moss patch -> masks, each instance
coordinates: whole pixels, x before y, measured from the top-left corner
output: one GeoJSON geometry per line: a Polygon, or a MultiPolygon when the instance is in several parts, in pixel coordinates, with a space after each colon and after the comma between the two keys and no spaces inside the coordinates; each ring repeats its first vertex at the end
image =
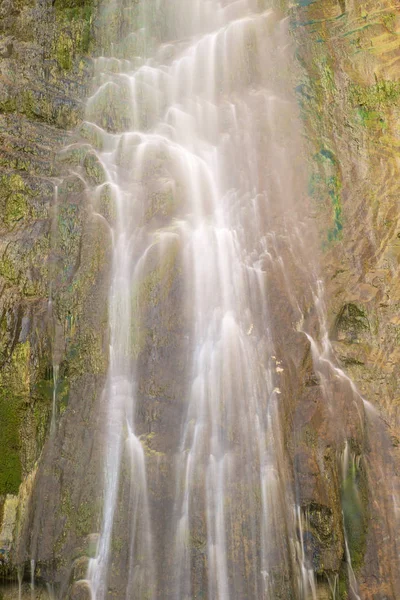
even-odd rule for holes
{"type": "Polygon", "coordinates": [[[22,470],[20,455],[21,444],[20,435],[20,428],[24,407],[29,401],[30,382],[29,369],[30,345],[27,341],[26,343],[17,345],[8,364],[4,365],[0,375],[0,444],[2,460],[0,462],[0,495],[17,494],[21,482],[22,470]]]}
{"type": "Polygon", "coordinates": [[[30,216],[30,212],[28,198],[33,196],[32,191],[28,188],[19,174],[8,174],[0,177],[0,200],[1,214],[4,225],[10,230],[19,222],[24,220],[30,216]]]}
{"type": "Polygon", "coordinates": [[[349,99],[353,106],[361,106],[368,110],[375,110],[379,107],[386,106],[396,103],[400,97],[400,82],[387,80],[385,80],[370,86],[363,86],[354,84],[350,85],[349,92],[349,99]]]}
{"type": "Polygon", "coordinates": [[[95,3],[93,0],[56,0],[54,5],[56,12],[56,17],[60,31],[55,41],[54,53],[60,67],[65,70],[71,69],[78,55],[84,55],[88,54],[91,45],[95,3]]]}

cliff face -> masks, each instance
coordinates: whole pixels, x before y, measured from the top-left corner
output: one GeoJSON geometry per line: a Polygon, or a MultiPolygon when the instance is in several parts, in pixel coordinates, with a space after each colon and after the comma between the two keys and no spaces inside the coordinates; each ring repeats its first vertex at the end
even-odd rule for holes
{"type": "Polygon", "coordinates": [[[345,1],[301,2],[291,11],[293,31],[298,43],[298,57],[305,74],[296,90],[313,151],[308,191],[315,201],[315,218],[325,220],[320,225],[323,250],[323,267],[332,337],[338,358],[367,399],[381,408],[392,426],[394,439],[398,435],[399,411],[398,309],[399,305],[398,270],[400,245],[399,241],[398,188],[399,109],[400,89],[398,81],[399,55],[399,3],[388,0],[377,2],[355,2],[345,1]]]}
{"type": "Polygon", "coordinates": [[[23,511],[31,492],[38,460],[45,442],[68,406],[75,389],[88,394],[90,389],[99,387],[106,368],[107,353],[103,350],[103,338],[106,333],[106,301],[108,285],[103,274],[108,272],[105,246],[101,242],[101,228],[94,226],[80,171],[93,167],[88,159],[73,156],[73,151],[59,154],[60,149],[74,142],[83,114],[84,98],[88,96],[92,70],[88,55],[90,50],[95,6],[89,3],[69,2],[15,2],[6,0],[0,4],[0,232],[0,278],[1,282],[0,315],[1,340],[0,345],[0,440],[1,450],[0,473],[0,513],[3,523],[0,533],[2,575],[12,574],[9,556],[15,523],[17,504],[15,498],[19,494],[19,514],[23,511]],[[57,403],[53,402],[56,387],[57,403]]]}
{"type": "MultiPolygon", "coordinates": [[[[399,494],[399,483],[395,473],[399,460],[398,318],[399,296],[398,276],[399,262],[399,229],[398,192],[399,170],[398,152],[399,142],[399,6],[396,1],[363,2],[343,1],[297,2],[289,11],[301,74],[298,79],[296,91],[309,145],[309,194],[313,202],[314,218],[320,233],[322,278],[325,285],[329,333],[338,362],[355,383],[362,394],[381,414],[388,437],[385,442],[376,429],[369,432],[362,462],[369,471],[369,519],[375,506],[384,504],[383,494],[399,494]],[[380,468],[368,453],[375,442],[377,454],[385,457],[380,468]]],[[[374,561],[382,554],[385,543],[367,517],[364,541],[358,540],[359,560],[356,570],[362,598],[386,597],[389,572],[384,574],[374,561]]],[[[388,528],[395,531],[397,523],[393,518],[388,528]]],[[[382,517],[375,520],[378,530],[382,525],[382,517]]],[[[393,555],[385,560],[397,564],[393,555]]]]}
{"type": "MultiPolygon", "coordinates": [[[[26,563],[41,540],[38,576],[66,583],[74,560],[73,580],[82,578],[96,542],[92,534],[99,529],[99,503],[95,504],[98,464],[101,460],[101,444],[95,433],[103,416],[101,398],[107,367],[107,305],[109,262],[108,233],[88,202],[87,185],[101,182],[101,170],[90,150],[74,145],[77,140],[96,145],[93,132],[82,123],[84,100],[90,93],[94,43],[108,45],[95,28],[96,6],[86,2],[15,2],[4,0],[0,6],[0,293],[0,455],[0,549],[5,549],[1,566],[3,575],[14,576],[12,561],[26,563]],[[43,510],[27,510],[41,497],[52,498],[43,510]],[[19,548],[17,539],[29,540],[29,544],[19,548]]],[[[384,435],[373,431],[389,466],[399,444],[399,381],[400,287],[398,281],[400,242],[398,205],[400,89],[397,79],[400,38],[399,7],[397,1],[299,0],[284,10],[288,16],[298,58],[296,92],[306,132],[309,157],[309,193],[314,220],[320,233],[321,271],[325,286],[329,332],[338,361],[364,395],[383,415],[394,447],[386,447],[384,435]]],[[[179,406],[174,401],[183,394],[170,382],[172,348],[181,347],[180,365],[184,365],[185,348],[181,346],[180,270],[174,255],[165,268],[158,266],[144,278],[140,304],[142,329],[136,330],[140,396],[144,411],[140,419],[150,465],[162,463],[172,441],[170,435],[179,406]],[[167,311],[158,310],[161,296],[167,311]]],[[[352,482],[355,477],[364,500],[360,518],[352,521],[354,567],[362,585],[361,598],[395,598],[384,582],[395,562],[388,557],[389,571],[380,572],[374,561],[384,530],[371,533],[366,524],[371,491],[367,487],[365,470],[350,469],[341,492],[337,467],[327,468],[333,492],[303,493],[313,532],[318,536],[319,598],[330,597],[324,575],[340,572],[344,551],[339,500],[341,493],[349,503],[348,519],[352,520],[352,482]]],[[[330,439],[321,423],[326,417],[315,382],[308,349],[299,343],[296,361],[300,374],[293,373],[293,389],[303,389],[298,405],[287,412],[306,440],[297,447],[296,464],[307,480],[304,489],[313,487],[316,439],[325,436],[326,465],[332,458],[330,439]],[[307,417],[315,405],[313,421],[307,417]]],[[[371,443],[354,433],[353,454],[367,456],[371,443]]],[[[164,219],[170,209],[158,201],[148,218],[164,219]]],[[[282,340],[282,351],[298,342],[296,336],[282,340]]],[[[161,473],[169,490],[169,468],[166,463],[161,473]]],[[[346,598],[345,576],[341,576],[341,595],[346,598]]],[[[275,302],[281,309],[277,277],[275,302]]],[[[290,314],[281,330],[290,331],[290,314]]],[[[166,499],[157,497],[154,504],[160,508],[166,499]]],[[[118,30],[118,18],[109,21],[118,30]]],[[[286,318],[277,312],[276,321],[286,318]]],[[[325,490],[325,482],[315,486],[325,490]]]]}

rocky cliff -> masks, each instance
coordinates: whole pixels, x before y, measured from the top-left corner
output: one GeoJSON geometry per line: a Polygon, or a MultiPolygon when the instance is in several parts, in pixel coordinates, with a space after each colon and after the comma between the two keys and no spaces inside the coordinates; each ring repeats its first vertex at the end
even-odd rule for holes
{"type": "Polygon", "coordinates": [[[398,79],[399,30],[400,24],[398,3],[389,1],[369,2],[348,1],[300,2],[291,11],[293,32],[298,42],[298,59],[304,74],[296,90],[312,149],[309,192],[315,202],[315,219],[325,218],[320,226],[331,333],[337,355],[366,398],[381,408],[393,429],[393,442],[397,443],[399,417],[398,360],[397,334],[398,320],[398,273],[399,231],[397,190],[398,180],[398,130],[400,89],[398,79]]]}
{"type": "Polygon", "coordinates": [[[1,443],[0,480],[0,512],[3,522],[0,535],[2,577],[13,574],[9,555],[17,508],[20,512],[28,501],[35,476],[36,466],[44,444],[68,407],[75,385],[82,391],[97,386],[105,372],[107,354],[104,350],[107,286],[104,273],[108,272],[105,246],[101,241],[101,227],[94,223],[80,171],[94,169],[89,158],[76,157],[73,150],[59,153],[83,134],[78,133],[83,116],[84,98],[88,97],[92,73],[90,54],[96,6],[88,2],[15,2],[6,0],[0,4],[0,134],[1,142],[0,157],[1,249],[0,268],[1,290],[0,395],[1,443]],[[14,500],[19,493],[19,504],[14,500]]]}
{"type": "MultiPolygon", "coordinates": [[[[399,248],[398,196],[399,166],[398,159],[399,85],[398,81],[399,31],[399,6],[397,2],[317,1],[298,1],[289,11],[301,74],[295,87],[309,146],[309,194],[312,200],[315,221],[320,233],[322,275],[326,296],[329,333],[338,362],[355,383],[364,397],[377,408],[389,441],[383,443],[377,430],[370,432],[364,458],[366,466],[371,446],[376,441],[379,454],[387,456],[386,469],[371,465],[377,479],[369,484],[370,506],[385,503],[378,490],[386,489],[398,494],[398,480],[395,476],[395,465],[399,466],[399,436],[398,345],[396,332],[398,320],[398,256],[399,248]]],[[[387,587],[389,574],[384,575],[373,562],[382,551],[383,543],[366,541],[374,527],[364,521],[364,540],[359,536],[357,566],[362,598],[392,597],[387,587]]],[[[388,530],[396,531],[396,523],[393,519],[388,530]]]]}

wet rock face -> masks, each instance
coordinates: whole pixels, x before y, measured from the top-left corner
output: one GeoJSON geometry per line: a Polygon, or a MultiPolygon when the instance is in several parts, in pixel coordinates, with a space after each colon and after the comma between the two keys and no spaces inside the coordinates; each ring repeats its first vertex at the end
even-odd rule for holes
{"type": "MultiPolygon", "coordinates": [[[[30,496],[35,497],[35,467],[49,435],[53,409],[54,389],[56,385],[56,422],[66,412],[76,410],[68,405],[81,388],[98,398],[107,359],[104,343],[108,269],[104,231],[93,223],[84,186],[77,176],[67,176],[70,165],[57,158],[59,150],[73,140],[71,132],[81,120],[91,74],[91,65],[88,57],[96,4],[89,2],[18,2],[3,0],[0,4],[0,361],[0,410],[1,430],[0,491],[1,575],[15,577],[15,570],[9,567],[12,541],[3,532],[14,529],[14,560],[18,551],[15,538],[23,539],[24,552],[19,557],[23,562],[28,558],[29,548],[43,523],[40,514],[28,519],[28,529],[23,530],[23,518],[30,496]],[[19,493],[18,523],[5,523],[4,516],[11,501],[19,493]]],[[[69,483],[59,487],[60,467],[55,465],[58,475],[40,480],[59,507],[54,507],[54,518],[63,508],[69,483]]],[[[79,442],[81,427],[85,427],[89,416],[76,412],[69,423],[76,423],[66,434],[66,446],[82,443],[90,454],[90,441],[86,438],[79,442]]],[[[86,533],[89,516],[82,513],[77,520],[78,534],[86,533]]],[[[54,548],[44,549],[44,560],[54,556],[54,548]]],[[[71,512],[83,502],[81,496],[78,502],[70,501],[71,512]]],[[[54,453],[50,448],[47,460],[50,465],[54,453]]]]}
{"type": "Polygon", "coordinates": [[[395,432],[398,427],[398,358],[397,354],[398,286],[398,237],[397,182],[398,178],[397,139],[399,116],[399,91],[396,68],[399,21],[397,4],[390,0],[383,0],[373,3],[343,3],[332,1],[304,4],[300,2],[291,11],[293,32],[298,42],[298,56],[304,71],[296,90],[299,102],[312,142],[310,165],[309,194],[313,199],[320,230],[331,333],[338,355],[366,397],[384,410],[395,432]]]}
{"type": "MultiPolygon", "coordinates": [[[[367,399],[372,402],[388,423],[393,447],[386,446],[381,472],[394,459],[387,476],[397,486],[395,462],[399,463],[398,446],[399,431],[398,276],[398,187],[399,173],[397,146],[399,115],[399,93],[397,67],[399,17],[397,3],[390,0],[375,2],[332,2],[298,2],[291,10],[292,30],[297,42],[299,63],[302,70],[296,90],[311,144],[310,155],[309,195],[314,201],[315,216],[319,227],[330,334],[337,359],[367,399]]],[[[364,512],[371,509],[371,497],[381,493],[383,483],[370,486],[368,501],[363,485],[371,476],[370,452],[372,439],[381,437],[375,431],[369,434],[369,444],[364,449],[357,480],[363,508],[358,508],[347,476],[342,484],[342,503],[345,508],[345,520],[358,515],[352,527],[357,567],[361,583],[361,598],[395,598],[399,589],[388,586],[390,566],[384,574],[371,557],[381,555],[385,545],[380,542],[378,516],[366,532],[364,512]]],[[[393,520],[388,528],[397,528],[393,520]]],[[[379,469],[373,460],[373,469],[379,469]]]]}

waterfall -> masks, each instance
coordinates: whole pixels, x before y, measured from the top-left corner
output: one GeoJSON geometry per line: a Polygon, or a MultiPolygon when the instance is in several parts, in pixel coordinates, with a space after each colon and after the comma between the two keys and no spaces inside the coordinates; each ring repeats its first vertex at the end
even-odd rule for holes
{"type": "Polygon", "coordinates": [[[111,261],[107,319],[109,369],[102,380],[95,363],[86,389],[93,397],[86,402],[73,389],[71,405],[58,423],[61,388],[67,370],[57,343],[53,355],[53,406],[50,443],[38,475],[36,499],[43,481],[51,497],[32,503],[31,530],[32,577],[51,571],[48,547],[42,552],[43,530],[63,549],[53,560],[63,572],[51,582],[52,593],[75,600],[125,600],[235,600],[254,599],[337,600],[344,586],[353,598],[364,598],[360,570],[367,547],[392,539],[379,564],[381,579],[397,579],[389,570],[398,547],[388,523],[399,523],[397,484],[370,493],[376,500],[368,505],[367,490],[387,478],[391,467],[381,465],[380,454],[387,441],[378,419],[346,373],[339,368],[330,338],[318,259],[319,245],[312,202],[307,193],[306,145],[293,91],[294,50],[289,31],[290,22],[271,0],[114,0],[105,2],[97,40],[103,54],[95,60],[93,84],[80,134],[86,139],[63,150],[81,156],[76,175],[90,204],[91,227],[102,227],[105,251],[101,259],[89,253],[91,260],[101,262],[110,247],[111,261]],[[63,505],[62,522],[46,524],[46,502],[63,505]],[[379,516],[381,529],[367,533],[368,510],[379,516]],[[66,468],[68,475],[53,486],[52,474],[66,468]],[[98,493],[96,509],[90,512],[94,488],[98,493]],[[78,448],[88,455],[79,463],[78,448]],[[88,480],[70,483],[76,473],[83,479],[88,480]],[[64,555],[72,562],[72,575],[64,555]]]}
{"type": "Polygon", "coordinates": [[[178,600],[206,594],[210,598],[273,597],[281,564],[289,574],[292,560],[284,540],[289,530],[295,538],[295,522],[282,435],[279,382],[283,369],[277,359],[270,329],[265,261],[269,260],[267,233],[270,212],[276,213],[275,202],[290,205],[296,192],[290,166],[295,156],[281,132],[295,123],[296,109],[278,72],[287,68],[287,23],[261,2],[246,0],[227,2],[201,0],[190,2],[142,3],[136,12],[137,28],[129,33],[135,52],[130,56],[101,57],[97,62],[98,88],[87,103],[87,125],[102,137],[103,151],[97,153],[106,175],[96,194],[95,210],[101,211],[101,197],[107,192],[112,208],[113,267],[109,305],[111,341],[109,374],[104,394],[107,412],[103,523],[96,557],[91,560],[88,574],[94,599],[104,600],[113,556],[113,527],[125,501],[125,526],[130,536],[124,581],[126,597],[168,597],[178,600]],[[143,302],[159,304],[151,292],[160,276],[164,293],[174,277],[182,277],[182,321],[186,343],[185,398],[181,403],[171,476],[175,482],[161,540],[168,546],[160,550],[160,540],[153,529],[143,446],[145,436],[135,422],[138,411],[138,360],[143,302]],[[161,553],[172,572],[167,576],[159,561],[161,553]],[[193,577],[193,561],[200,561],[202,573],[193,577]]]}

